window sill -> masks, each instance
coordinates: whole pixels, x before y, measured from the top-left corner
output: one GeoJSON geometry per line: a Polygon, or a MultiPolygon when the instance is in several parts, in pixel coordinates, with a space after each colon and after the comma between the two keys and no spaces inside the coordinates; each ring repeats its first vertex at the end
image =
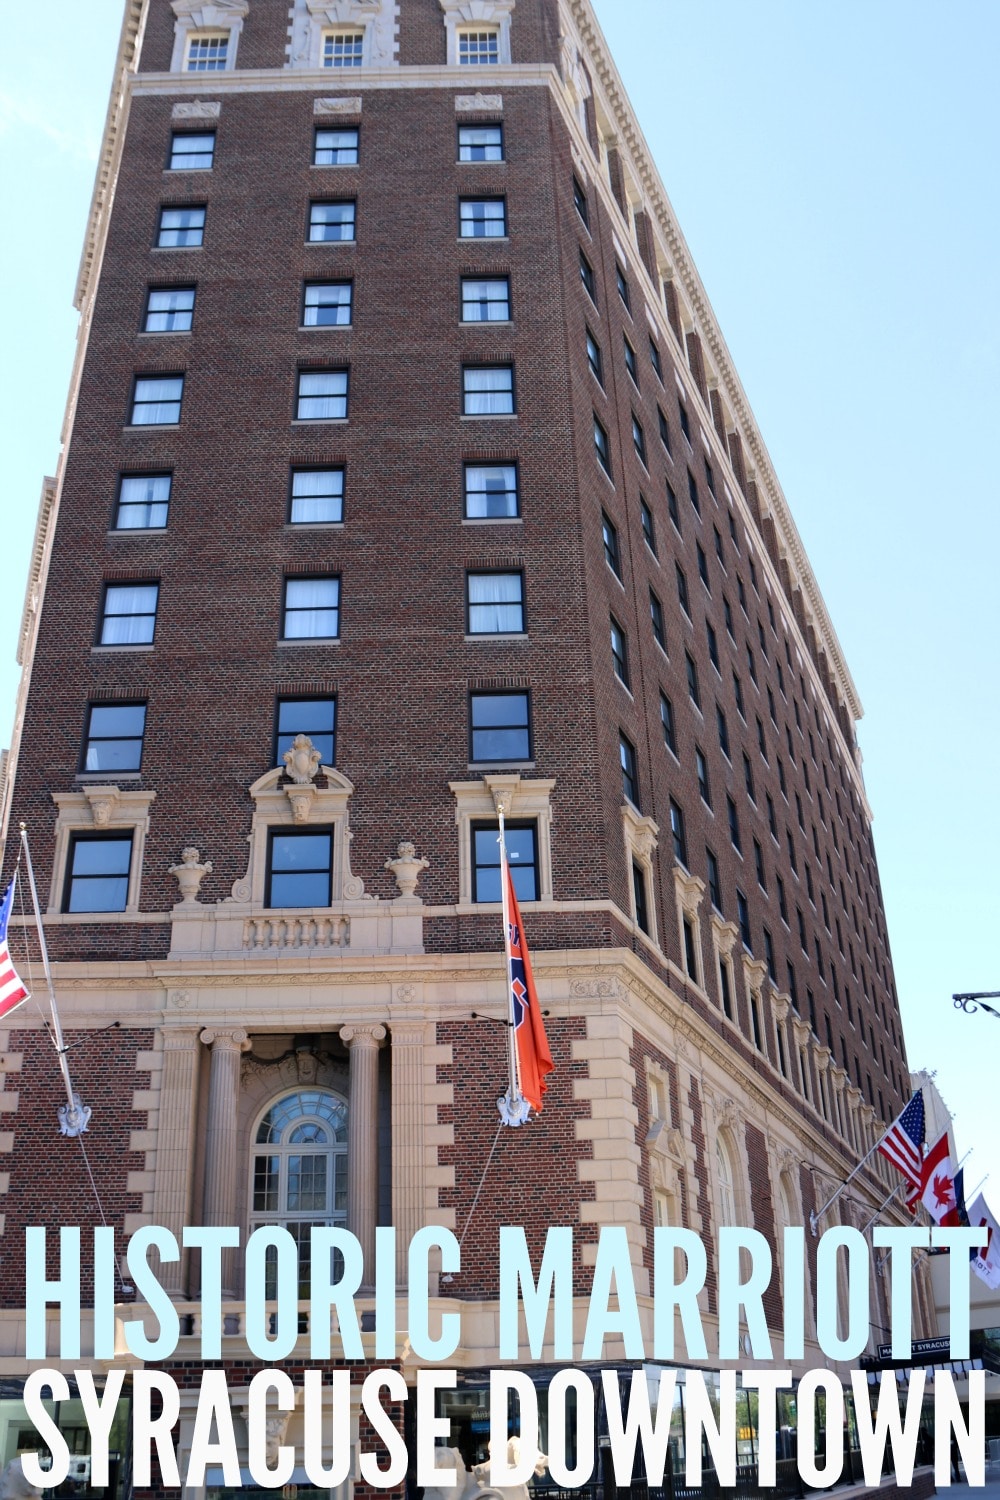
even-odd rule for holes
{"type": "Polygon", "coordinates": [[[346,527],[343,521],[297,523],[289,522],[284,523],[284,530],[291,533],[336,530],[342,530],[346,527]]]}
{"type": "Polygon", "coordinates": [[[523,517],[519,516],[491,517],[463,517],[462,525],[475,526],[500,525],[522,524],[523,517]]]}
{"type": "Polygon", "coordinates": [[[328,332],[332,330],[343,329],[347,331],[351,331],[353,327],[353,323],[334,323],[332,324],[317,324],[307,325],[301,324],[297,327],[299,332],[313,333],[314,332],[328,332]]]}
{"type": "Polygon", "coordinates": [[[154,648],[154,643],[107,645],[97,644],[90,648],[92,654],[98,654],[119,653],[123,652],[134,653],[152,652],[154,648]]]}
{"type": "Polygon", "coordinates": [[[297,426],[310,427],[322,425],[346,425],[349,419],[346,417],[341,418],[317,418],[311,419],[293,418],[290,425],[297,426]]]}
{"type": "Polygon", "coordinates": [[[135,782],[141,782],[142,774],[140,770],[126,771],[119,770],[101,773],[93,772],[75,773],[73,780],[79,784],[135,782]]]}
{"type": "Polygon", "coordinates": [[[351,169],[358,170],[359,166],[359,162],[349,163],[323,163],[311,162],[310,168],[322,171],[351,169]]]}
{"type": "Polygon", "coordinates": [[[168,167],[163,169],[165,175],[170,175],[183,173],[206,172],[211,172],[214,166],[213,162],[213,166],[203,167],[168,167]]]}
{"type": "Polygon", "coordinates": [[[332,247],[348,246],[352,247],[357,244],[356,239],[329,239],[327,240],[308,240],[304,242],[306,248],[321,248],[328,249],[332,247]]]}
{"type": "Polygon", "coordinates": [[[124,424],[123,432],[127,434],[134,433],[173,431],[177,430],[180,425],[179,421],[174,423],[124,424]]]}
{"type": "Polygon", "coordinates": [[[528,771],[536,769],[536,764],[535,760],[517,761],[488,761],[477,762],[473,761],[468,762],[467,770],[477,772],[498,770],[504,773],[512,771],[528,771]]]}
{"type": "Polygon", "coordinates": [[[497,245],[510,243],[510,235],[496,236],[478,236],[474,235],[470,236],[458,235],[456,243],[463,245],[476,244],[490,244],[497,245]]]}
{"type": "Polygon", "coordinates": [[[279,639],[276,644],[279,649],[307,645],[328,645],[339,644],[340,636],[336,637],[306,637],[284,638],[279,639]]]}
{"type": "Polygon", "coordinates": [[[473,327],[489,329],[510,328],[515,325],[512,319],[499,320],[483,319],[470,319],[460,318],[458,327],[463,328],[473,327]]]}
{"type": "Polygon", "coordinates": [[[150,249],[154,253],[172,253],[176,251],[192,251],[204,248],[203,244],[199,245],[185,245],[167,246],[155,245],[150,249]]]}
{"type": "Polygon", "coordinates": [[[174,337],[189,336],[193,333],[193,329],[176,330],[140,330],[136,336],[142,339],[156,339],[174,337]]]}
{"type": "Polygon", "coordinates": [[[167,527],[149,528],[122,528],[114,527],[108,529],[106,535],[110,537],[144,537],[163,536],[167,534],[167,527]]]}
{"type": "Polygon", "coordinates": [[[508,421],[517,418],[518,414],[516,411],[505,413],[489,413],[475,414],[463,413],[460,420],[465,421],[479,422],[486,421],[508,421]]]}
{"type": "Polygon", "coordinates": [[[462,167],[470,166],[479,167],[494,167],[507,165],[507,159],[504,157],[480,160],[464,160],[460,158],[456,159],[456,165],[462,167]]]}
{"type": "Polygon", "coordinates": [[[519,641],[528,639],[527,631],[516,633],[466,633],[463,638],[465,642],[471,643],[478,642],[519,641]]]}

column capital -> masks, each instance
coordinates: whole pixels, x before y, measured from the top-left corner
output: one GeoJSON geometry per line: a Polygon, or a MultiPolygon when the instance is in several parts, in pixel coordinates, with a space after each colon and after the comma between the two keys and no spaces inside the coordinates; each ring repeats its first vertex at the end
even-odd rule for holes
{"type": "Polygon", "coordinates": [[[189,1051],[196,1048],[199,1040],[199,1026],[184,1026],[182,1027],[164,1027],[161,1033],[163,1052],[189,1051]]]}
{"type": "Polygon", "coordinates": [[[250,1043],[248,1033],[242,1029],[235,1029],[227,1031],[217,1031],[210,1029],[205,1029],[200,1034],[200,1041],[214,1050],[244,1052],[250,1049],[250,1043]]]}
{"type": "Polygon", "coordinates": [[[360,1049],[369,1048],[378,1049],[387,1036],[386,1026],[380,1024],[350,1025],[341,1027],[339,1034],[345,1045],[352,1050],[356,1047],[360,1049]]]}
{"type": "Polygon", "coordinates": [[[390,1040],[393,1050],[402,1047],[421,1048],[425,1043],[428,1023],[424,1021],[393,1021],[390,1025],[390,1040]]]}

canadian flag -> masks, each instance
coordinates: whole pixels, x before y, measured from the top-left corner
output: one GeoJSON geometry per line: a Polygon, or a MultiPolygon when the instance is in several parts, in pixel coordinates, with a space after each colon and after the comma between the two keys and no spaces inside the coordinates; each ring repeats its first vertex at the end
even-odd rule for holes
{"type": "Polygon", "coordinates": [[[936,1224],[958,1225],[960,1221],[955,1182],[955,1169],[951,1157],[947,1131],[931,1147],[922,1163],[920,1183],[909,1200],[912,1212],[922,1202],[936,1224]]]}

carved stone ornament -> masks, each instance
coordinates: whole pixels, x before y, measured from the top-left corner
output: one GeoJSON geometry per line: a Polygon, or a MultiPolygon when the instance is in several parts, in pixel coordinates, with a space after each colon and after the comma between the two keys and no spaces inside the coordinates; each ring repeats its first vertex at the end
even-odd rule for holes
{"type": "Polygon", "coordinates": [[[197,101],[176,103],[172,108],[171,117],[173,121],[210,120],[218,120],[221,114],[221,102],[197,101]]]}
{"type": "Polygon", "coordinates": [[[417,882],[422,871],[429,867],[430,862],[426,858],[416,858],[415,846],[411,841],[403,840],[398,845],[396,859],[386,861],[384,867],[393,874],[403,899],[420,899],[415,897],[417,882]]]}
{"type": "Polygon", "coordinates": [[[314,100],[313,111],[315,116],[322,116],[359,115],[362,110],[362,100],[360,96],[343,96],[339,97],[319,98],[314,100]]]}
{"type": "Polygon", "coordinates": [[[729,957],[739,937],[739,930],[735,923],[727,921],[713,911],[710,917],[715,934],[719,954],[724,958],[729,957]]]}
{"type": "Polygon", "coordinates": [[[771,995],[771,1005],[775,1020],[779,1027],[783,1026],[787,1018],[791,1004],[790,997],[786,994],[772,990],[771,995]]]}
{"type": "Polygon", "coordinates": [[[706,888],[705,883],[700,877],[688,874],[678,866],[674,866],[673,872],[678,901],[686,915],[693,919],[697,919],[699,907],[706,888]]]}
{"type": "Polygon", "coordinates": [[[503,96],[499,94],[485,94],[480,92],[472,95],[456,95],[455,100],[455,112],[501,112],[503,108],[503,96]]]}
{"type": "Polygon", "coordinates": [[[94,826],[103,829],[109,826],[121,799],[120,789],[115,785],[103,786],[86,785],[81,789],[89,805],[94,826]]]}
{"type": "Polygon", "coordinates": [[[188,906],[197,904],[200,887],[205,875],[212,872],[213,867],[210,861],[200,862],[200,852],[196,847],[190,846],[183,849],[180,863],[169,868],[169,872],[177,879],[181,897],[181,904],[188,906]]]}
{"type": "Polygon", "coordinates": [[[171,0],[171,7],[178,21],[190,22],[193,27],[208,29],[230,27],[234,20],[244,20],[249,10],[249,0],[171,0]]]}
{"type": "Polygon", "coordinates": [[[322,757],[320,751],[315,748],[307,735],[299,733],[295,738],[290,748],[284,753],[282,758],[286,768],[286,774],[291,781],[297,785],[303,786],[313,781],[320,767],[322,757]]]}

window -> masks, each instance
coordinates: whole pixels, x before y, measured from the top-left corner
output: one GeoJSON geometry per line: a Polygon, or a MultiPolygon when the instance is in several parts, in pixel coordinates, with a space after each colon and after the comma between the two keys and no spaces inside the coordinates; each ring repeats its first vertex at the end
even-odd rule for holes
{"type": "Polygon", "coordinates": [[[644,498],[640,496],[639,502],[641,523],[644,539],[654,556],[657,554],[655,535],[654,520],[651,510],[644,498]]]}
{"type": "Polygon", "coordinates": [[[661,692],[660,697],[660,713],[664,742],[669,750],[676,755],[677,751],[673,708],[671,701],[661,692]]]}
{"type": "Polygon", "coordinates": [[[749,911],[749,906],[746,895],[740,890],[736,890],[738,924],[742,943],[747,950],[752,953],[752,946],[749,911]]]}
{"type": "Polygon", "coordinates": [[[691,441],[691,432],[689,418],[686,406],[683,401],[678,401],[680,425],[684,436],[690,446],[691,441]]]}
{"type": "Polygon", "coordinates": [[[726,630],[735,645],[736,640],[731,607],[728,599],[723,595],[723,610],[726,630]]]}
{"type": "Polygon", "coordinates": [[[325,524],[342,522],[344,517],[344,500],[345,472],[342,466],[314,469],[295,468],[291,473],[289,522],[293,524],[325,524]]]}
{"type": "Polygon", "coordinates": [[[624,272],[616,260],[615,268],[616,276],[616,287],[623,303],[628,311],[631,307],[629,287],[624,272]]]}
{"type": "Polygon", "coordinates": [[[160,377],[137,377],[135,381],[130,421],[132,425],[174,425],[179,422],[184,385],[184,375],[160,377]]]}
{"type": "Polygon", "coordinates": [[[646,451],[644,433],[640,423],[633,412],[632,417],[632,432],[634,448],[641,462],[646,466],[646,451]]]}
{"type": "Polygon", "coordinates": [[[696,543],[697,566],[700,578],[707,590],[710,592],[710,583],[706,555],[700,543],[696,543]]]}
{"type": "Polygon", "coordinates": [[[485,465],[466,463],[464,470],[465,515],[467,519],[492,519],[517,517],[519,513],[519,497],[516,465],[510,464],[495,464],[485,465]]]}
{"type": "Polygon", "coordinates": [[[688,481],[689,497],[692,507],[699,516],[701,514],[699,497],[697,483],[690,469],[688,469],[687,474],[688,481]]]}
{"type": "Polygon", "coordinates": [[[643,933],[650,936],[650,926],[645,873],[637,861],[633,860],[632,866],[633,894],[636,924],[643,933]]]}
{"type": "Polygon", "coordinates": [[[581,249],[580,254],[580,270],[582,283],[592,302],[597,305],[595,278],[593,268],[581,249]]]}
{"type": "Polygon", "coordinates": [[[332,639],[339,636],[340,582],[338,577],[319,576],[300,578],[286,578],[285,583],[282,638],[286,640],[307,638],[332,639]]]}
{"type": "Polygon", "coordinates": [[[689,602],[688,589],[685,575],[679,565],[675,565],[675,569],[678,597],[681,606],[688,618],[691,619],[689,602]]]}
{"type": "Polygon", "coordinates": [[[502,322],[510,320],[510,286],[508,277],[500,277],[485,279],[462,277],[461,282],[461,314],[463,322],[502,322]]]}
{"type": "Polygon", "coordinates": [[[699,792],[702,799],[710,809],[712,805],[709,772],[706,758],[700,747],[696,747],[695,756],[695,766],[699,792]]]}
{"type": "Polygon", "coordinates": [[[639,805],[639,791],[636,752],[634,747],[624,733],[620,733],[619,741],[623,791],[624,797],[638,809],[639,805]]]}
{"type": "Polygon", "coordinates": [[[157,529],[165,527],[167,523],[172,476],[168,474],[123,475],[120,480],[114,525],[114,529],[157,529]]]}
{"type": "Polygon", "coordinates": [[[77,835],[72,836],[63,904],[63,912],[113,912],[126,910],[132,850],[132,835],[77,835]]]}
{"type": "Polygon", "coordinates": [[[145,333],[186,332],[192,329],[195,295],[195,287],[189,286],[174,288],[150,288],[148,292],[143,328],[145,333]]]}
{"type": "Polygon", "coordinates": [[[83,773],[138,773],[141,765],[146,711],[146,703],[126,703],[90,704],[88,721],[81,766],[83,773]]]}
{"type": "Polygon", "coordinates": [[[509,365],[495,366],[463,366],[463,414],[467,416],[492,416],[513,414],[515,410],[513,379],[513,367],[509,365]]]}
{"type": "Polygon", "coordinates": [[[594,413],[594,437],[595,447],[599,461],[610,479],[611,476],[611,466],[608,433],[594,413]]]}
{"type": "Polygon", "coordinates": [[[785,923],[788,924],[788,919],[787,904],[784,883],[780,875],[776,875],[776,884],[780,916],[785,923]]]}
{"type": "Polygon", "coordinates": [[[623,628],[612,615],[610,623],[610,632],[612,659],[615,673],[623,684],[628,688],[629,682],[627,642],[623,628]]]}
{"type": "MultiPolygon", "coordinates": [[[[348,1119],[346,1102],[326,1090],[315,1088],[286,1096],[270,1107],[257,1129],[251,1163],[251,1231],[267,1224],[277,1224],[286,1229],[298,1248],[298,1295],[307,1297],[311,1275],[311,1228],[346,1224],[348,1168],[348,1119]]],[[[276,1253],[268,1250],[265,1257],[264,1294],[270,1300],[278,1295],[276,1253]]]]}
{"type": "Polygon", "coordinates": [[[475,30],[463,30],[458,32],[458,61],[460,65],[487,65],[500,63],[499,29],[490,28],[475,30]]]}
{"type": "Polygon", "coordinates": [[[639,384],[637,360],[636,354],[634,349],[627,337],[623,335],[624,356],[627,372],[638,389],[639,384]]]}
{"type": "Polygon", "coordinates": [[[458,161],[463,162],[486,162],[503,161],[504,154],[502,126],[498,124],[492,125],[458,126],[458,161]]]}
{"type": "Polygon", "coordinates": [[[687,683],[690,697],[695,706],[700,708],[700,695],[696,665],[689,653],[685,653],[687,683]]]}
{"type": "Polygon", "coordinates": [[[663,377],[661,356],[657,345],[651,336],[649,339],[649,350],[651,365],[658,378],[662,382],[663,377]]]}
{"type": "Polygon", "coordinates": [[[329,283],[306,283],[304,290],[302,322],[304,327],[350,326],[352,319],[352,283],[348,281],[329,283]]]}
{"type": "Polygon", "coordinates": [[[668,511],[671,520],[679,535],[681,533],[681,526],[677,502],[676,493],[668,481],[666,487],[668,511]]]}
{"type": "Polygon", "coordinates": [[[155,582],[140,584],[109,584],[105,586],[99,644],[115,646],[151,644],[154,638],[159,585],[155,582]]]}
{"type": "Polygon", "coordinates": [[[765,959],[768,975],[775,987],[778,982],[775,956],[772,935],[765,926],[763,933],[765,959]]]}
{"type": "Polygon", "coordinates": [[[671,454],[669,425],[668,421],[662,410],[657,406],[658,423],[660,439],[667,453],[671,454]]]}
{"type": "Polygon", "coordinates": [[[669,806],[673,853],[678,863],[687,867],[687,850],[685,824],[683,809],[671,798],[669,806]]]}
{"type": "Polygon", "coordinates": [[[720,869],[717,857],[711,850],[706,848],[706,858],[708,882],[708,887],[711,903],[721,915],[723,909],[720,869]]]}
{"type": "Polygon", "coordinates": [[[307,830],[272,829],[269,835],[267,869],[264,904],[268,908],[323,908],[331,905],[333,835],[330,829],[311,828],[307,830]]]}
{"type": "Polygon", "coordinates": [[[194,34],[189,40],[185,66],[187,72],[211,72],[226,70],[229,39],[229,32],[194,34]]]}
{"type": "Polygon", "coordinates": [[[749,758],[744,751],[742,756],[745,788],[748,796],[752,802],[756,802],[754,782],[752,766],[749,758]]]}
{"type": "Polygon", "coordinates": [[[753,845],[754,849],[755,871],[758,884],[766,894],[767,888],[766,872],[764,862],[763,850],[757,839],[753,839],[753,845]]]}
{"type": "MultiPolygon", "coordinates": [[[[505,826],[505,844],[515,892],[519,902],[537,901],[539,887],[536,824],[507,822],[505,826]]],[[[496,823],[472,824],[473,858],[473,880],[472,899],[476,902],[502,902],[500,863],[499,830],[496,823]]]]}
{"type": "Polygon", "coordinates": [[[320,753],[322,765],[335,765],[335,743],[336,701],[334,697],[306,698],[281,697],[277,701],[276,724],[273,763],[277,766],[283,765],[283,756],[298,735],[305,734],[320,753]]]}
{"type": "Polygon", "coordinates": [[[713,626],[706,619],[706,633],[710,660],[717,673],[720,669],[720,663],[717,636],[713,626]]]}
{"type": "Polygon", "coordinates": [[[742,849],[737,808],[733,798],[727,795],[727,813],[728,825],[732,844],[738,853],[742,853],[742,849]]]}
{"type": "Polygon", "coordinates": [[[510,693],[494,692],[471,692],[470,697],[470,760],[475,763],[490,763],[525,762],[531,759],[529,696],[527,691],[510,693]]]}
{"type": "Polygon", "coordinates": [[[156,244],[158,248],[196,247],[202,246],[207,211],[203,205],[183,208],[161,208],[160,212],[156,244]]]}
{"type": "Polygon", "coordinates": [[[621,579],[621,570],[619,546],[617,529],[606,513],[602,511],[602,532],[605,560],[617,577],[621,579]]]}
{"type": "Polygon", "coordinates": [[[575,173],[572,179],[574,205],[584,225],[589,226],[589,209],[586,194],[575,173]]]}
{"type": "Polygon", "coordinates": [[[650,612],[653,635],[657,644],[666,652],[667,648],[663,611],[661,602],[654,592],[650,589],[649,597],[650,601],[650,612]]]}
{"type": "Polygon", "coordinates": [[[737,673],[733,672],[733,681],[734,697],[737,708],[741,718],[746,722],[746,714],[745,705],[741,681],[737,673]]]}
{"type": "Polygon", "coordinates": [[[169,164],[171,170],[209,169],[213,166],[215,143],[215,131],[202,133],[173,132],[171,138],[171,150],[169,164]]]}
{"type": "Polygon", "coordinates": [[[467,574],[467,629],[469,634],[499,635],[524,633],[525,629],[523,588],[523,577],[521,573],[478,572],[467,574]]]}
{"type": "Polygon", "coordinates": [[[731,759],[730,743],[727,723],[725,715],[721,707],[717,706],[717,728],[720,747],[727,760],[731,759]]]}
{"type": "Polygon", "coordinates": [[[586,329],[586,344],[588,363],[593,374],[599,383],[603,386],[602,356],[600,348],[589,328],[586,329]]]}
{"type": "Polygon", "coordinates": [[[731,1022],[733,1019],[732,983],[731,985],[729,962],[720,956],[719,964],[720,990],[724,1014],[731,1022]]]}
{"type": "Polygon", "coordinates": [[[323,39],[322,64],[323,68],[350,68],[363,66],[364,31],[325,32],[323,39]]]}
{"type": "Polygon", "coordinates": [[[710,492],[714,497],[716,493],[714,474],[712,467],[707,458],[704,463],[706,482],[710,492]]]}
{"type": "Polygon", "coordinates": [[[346,419],[348,412],[348,371],[343,369],[320,371],[300,371],[298,377],[296,419],[309,421],[346,419]]]}
{"type": "Polygon", "coordinates": [[[717,527],[713,526],[714,541],[716,554],[720,563],[725,567],[723,539],[717,527]]]}
{"type": "Polygon", "coordinates": [[[697,944],[695,926],[691,917],[686,915],[682,922],[684,942],[685,971],[690,978],[698,983],[697,944]]]}
{"type": "Polygon", "coordinates": [[[480,199],[472,199],[462,198],[460,202],[460,238],[503,238],[507,235],[506,206],[504,198],[480,199]]]}
{"type": "Polygon", "coordinates": [[[352,201],[313,201],[310,205],[308,240],[313,243],[350,242],[355,241],[356,217],[356,203],[352,201]]]}
{"type": "Polygon", "coordinates": [[[319,166],[342,165],[357,165],[359,158],[359,131],[357,127],[336,129],[320,128],[315,129],[313,163],[319,166]]]}
{"type": "Polygon", "coordinates": [[[731,539],[736,550],[739,551],[739,546],[738,535],[734,516],[731,510],[728,514],[728,522],[731,539]]]}
{"type": "Polygon", "coordinates": [[[755,716],[758,746],[761,757],[767,762],[768,758],[764,726],[759,716],[755,716]]]}

